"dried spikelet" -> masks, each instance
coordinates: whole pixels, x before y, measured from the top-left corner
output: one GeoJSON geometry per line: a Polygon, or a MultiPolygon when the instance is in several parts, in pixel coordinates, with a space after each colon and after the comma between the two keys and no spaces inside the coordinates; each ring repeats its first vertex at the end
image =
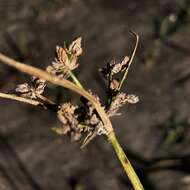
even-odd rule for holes
{"type": "Polygon", "coordinates": [[[36,77],[32,77],[32,81],[35,91],[36,94],[41,95],[43,93],[46,86],[46,81],[38,78],[36,77]]]}
{"type": "Polygon", "coordinates": [[[15,89],[16,91],[21,93],[24,94],[29,92],[30,91],[30,87],[28,83],[25,83],[17,85],[17,88],[15,89]]]}
{"type": "Polygon", "coordinates": [[[55,58],[57,63],[59,63],[63,65],[68,65],[69,63],[69,61],[67,53],[65,49],[59,46],[56,46],[56,54],[57,52],[56,58],[55,58]]]}
{"type": "Polygon", "coordinates": [[[68,78],[70,74],[70,70],[71,71],[75,69],[79,66],[77,62],[78,56],[82,54],[81,41],[82,40],[81,37],[80,37],[73,41],[69,47],[69,49],[58,46],[56,46],[56,54],[55,61],[52,62],[52,65],[47,67],[46,70],[47,72],[57,76],[61,78],[68,78]]]}
{"type": "Polygon", "coordinates": [[[118,93],[113,101],[110,106],[109,110],[107,112],[108,116],[111,117],[115,115],[118,115],[118,111],[124,104],[129,103],[134,104],[138,102],[139,100],[139,98],[137,96],[133,95],[127,95],[126,93],[120,92],[122,93],[118,93]]]}
{"type": "Polygon", "coordinates": [[[76,62],[70,62],[69,59],[68,55],[65,49],[59,46],[56,46],[56,56],[55,61],[52,62],[52,65],[47,67],[46,70],[47,72],[57,76],[61,78],[68,78],[69,76],[69,72],[73,70],[78,67],[78,63],[77,65],[76,62]]]}
{"type": "Polygon", "coordinates": [[[80,139],[81,135],[80,127],[79,129],[78,127],[78,122],[77,117],[75,113],[77,106],[72,105],[70,102],[62,105],[60,109],[58,111],[58,117],[62,124],[62,127],[58,128],[54,128],[54,132],[55,131],[59,134],[68,134],[72,137],[71,138],[72,141],[76,141],[80,139]]]}
{"type": "Polygon", "coordinates": [[[69,102],[70,103],[64,103],[58,111],[58,117],[60,121],[61,121],[63,125],[68,125],[72,127],[73,129],[77,124],[78,126],[78,122],[77,119],[75,115],[75,111],[77,107],[73,105],[69,102]]]}
{"type": "Polygon", "coordinates": [[[111,75],[119,73],[121,71],[122,67],[123,66],[119,63],[114,62],[116,61],[112,61],[108,64],[110,64],[110,68],[112,69],[109,71],[113,74],[111,75]]]}
{"type": "Polygon", "coordinates": [[[19,84],[15,90],[21,94],[21,96],[32,99],[35,99],[39,96],[37,95],[41,95],[44,91],[46,85],[45,80],[40,79],[36,77],[32,77],[31,85],[27,83],[19,84]]]}
{"type": "Polygon", "coordinates": [[[114,79],[110,82],[110,89],[113,90],[117,90],[119,86],[119,81],[114,79]]]}
{"type": "Polygon", "coordinates": [[[126,101],[131,104],[137,104],[135,103],[139,102],[139,97],[133,94],[130,94],[126,96],[126,101]]]}
{"type": "Polygon", "coordinates": [[[119,73],[120,72],[124,70],[128,64],[129,60],[129,57],[127,56],[121,61],[123,62],[118,63],[117,64],[115,60],[111,60],[111,61],[107,63],[107,66],[101,69],[100,70],[101,73],[103,74],[104,78],[109,79],[111,78],[109,77],[119,73]]]}
{"type": "Polygon", "coordinates": [[[69,102],[62,105],[59,110],[57,114],[58,114],[58,117],[62,124],[62,126],[53,128],[53,129],[56,133],[61,135],[68,134],[70,135],[71,139],[71,141],[75,141],[79,140],[82,136],[86,134],[86,136],[83,143],[83,146],[90,142],[90,139],[91,141],[93,136],[93,138],[97,135],[99,135],[106,134],[106,130],[105,130],[102,122],[94,111],[95,111],[90,104],[86,104],[88,111],[87,111],[85,116],[84,117],[83,125],[81,125],[79,120],[78,114],[76,110],[79,109],[78,107],[73,105],[69,102]]]}
{"type": "Polygon", "coordinates": [[[71,43],[69,47],[69,52],[74,55],[78,57],[79,56],[81,55],[83,50],[82,50],[81,46],[81,42],[82,38],[80,37],[78,38],[71,43]]]}

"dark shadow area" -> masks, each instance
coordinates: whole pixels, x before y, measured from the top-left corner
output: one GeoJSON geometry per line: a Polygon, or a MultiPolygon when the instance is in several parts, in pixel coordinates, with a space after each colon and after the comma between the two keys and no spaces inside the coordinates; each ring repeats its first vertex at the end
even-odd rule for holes
{"type": "Polygon", "coordinates": [[[7,140],[6,137],[4,137],[1,133],[0,137],[0,141],[1,157],[1,161],[2,159],[4,163],[4,167],[1,163],[0,170],[0,172],[3,172],[4,177],[6,177],[12,187],[13,190],[15,190],[23,188],[25,188],[20,185],[23,183],[23,179],[27,185],[28,187],[28,184],[30,188],[34,190],[42,190],[42,189],[38,183],[36,182],[19,157],[7,140]],[[21,183],[20,178],[21,176],[22,181],[21,183]],[[16,178],[19,176],[20,176],[18,179],[16,178]]]}

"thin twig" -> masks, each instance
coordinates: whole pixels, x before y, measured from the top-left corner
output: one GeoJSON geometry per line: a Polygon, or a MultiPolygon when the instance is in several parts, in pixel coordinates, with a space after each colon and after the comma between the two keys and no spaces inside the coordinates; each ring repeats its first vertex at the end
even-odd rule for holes
{"type": "Polygon", "coordinates": [[[34,76],[38,77],[42,79],[50,82],[56,85],[64,87],[72,91],[73,91],[89,100],[94,106],[98,113],[101,119],[104,124],[104,127],[108,134],[113,131],[113,128],[111,123],[107,115],[104,110],[94,97],[85,90],[77,86],[71,82],[65,79],[61,79],[55,76],[51,75],[44,71],[40,69],[27,65],[24,64],[8,57],[1,53],[0,52],[0,57],[1,63],[3,63],[10,66],[15,68],[20,71],[28,74],[34,76]]]}
{"type": "Polygon", "coordinates": [[[130,67],[135,55],[137,48],[139,40],[139,36],[135,33],[136,32],[130,31],[136,38],[136,41],[134,49],[129,61],[128,66],[127,64],[126,70],[125,70],[120,82],[118,89],[118,92],[120,90],[127,75],[130,67]]]}
{"type": "Polygon", "coordinates": [[[48,98],[42,95],[38,94],[37,97],[43,101],[44,103],[52,105],[56,105],[57,104],[48,98]]]}
{"type": "Polygon", "coordinates": [[[4,98],[17,101],[29,104],[36,106],[43,106],[43,104],[42,103],[35,100],[29,99],[22,97],[17,96],[13,94],[10,94],[0,93],[0,98],[4,98]]]}

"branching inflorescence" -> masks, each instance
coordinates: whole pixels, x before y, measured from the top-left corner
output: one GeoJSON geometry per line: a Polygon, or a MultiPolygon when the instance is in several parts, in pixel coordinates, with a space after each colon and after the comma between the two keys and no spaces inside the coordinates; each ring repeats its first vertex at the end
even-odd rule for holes
{"type": "Polygon", "coordinates": [[[0,97],[25,102],[34,105],[39,106],[39,105],[47,109],[54,109],[61,124],[59,127],[54,127],[53,129],[56,133],[61,135],[68,134],[71,138],[72,141],[77,141],[83,139],[82,147],[88,144],[92,139],[98,135],[106,135],[111,143],[129,178],[135,190],[142,190],[143,188],[137,176],[125,154],[117,141],[114,131],[109,118],[120,114],[119,109],[126,104],[134,104],[139,101],[138,97],[132,94],[128,94],[124,92],[121,92],[121,88],[135,54],[138,42],[138,36],[134,33],[137,39],[133,53],[131,57],[126,56],[121,62],[112,61],[107,64],[105,68],[100,69],[100,71],[107,82],[107,88],[105,100],[101,101],[97,94],[94,93],[90,90],[86,90],[74,74],[73,71],[79,66],[78,61],[79,56],[82,54],[81,37],[78,38],[71,43],[67,48],[65,44],[64,47],[56,46],[56,55],[54,61],[46,68],[46,72],[36,68],[22,64],[11,59],[0,53],[0,60],[5,63],[25,73],[32,75],[31,83],[24,83],[17,86],[16,91],[20,96],[0,93],[0,97]],[[48,81],[76,92],[81,96],[79,105],[75,105],[70,102],[66,102],[60,105],[58,105],[44,95],[44,91],[48,81]]]}

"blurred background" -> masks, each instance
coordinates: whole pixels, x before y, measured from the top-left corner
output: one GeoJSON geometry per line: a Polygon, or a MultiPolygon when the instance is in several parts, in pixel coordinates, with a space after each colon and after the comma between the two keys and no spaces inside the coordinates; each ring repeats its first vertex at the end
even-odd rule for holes
{"type": "MultiPolygon", "coordinates": [[[[123,146],[144,185],[146,190],[190,190],[190,184],[190,53],[190,0],[184,0],[111,0],[107,1],[95,0],[0,0],[0,51],[15,59],[40,68],[44,68],[51,63],[54,57],[54,52],[56,45],[63,45],[64,41],[68,44],[77,37],[82,36],[82,44],[84,52],[80,59],[80,66],[76,74],[85,87],[91,89],[100,95],[104,96],[105,82],[98,71],[100,67],[104,66],[109,60],[114,59],[118,61],[122,60],[124,56],[131,55],[135,41],[134,37],[129,34],[128,30],[131,29],[140,35],[140,41],[137,53],[124,87],[124,91],[138,95],[140,99],[139,104],[126,106],[122,111],[123,115],[112,120],[120,142],[123,146]]],[[[84,149],[80,151],[79,144],[70,142],[69,138],[65,136],[59,136],[50,129],[60,124],[53,113],[21,103],[0,99],[0,190],[113,190],[132,189],[129,182],[115,156],[111,147],[103,137],[97,138],[84,149]]],[[[29,77],[11,68],[0,65],[0,92],[13,93],[16,85],[30,79],[29,77]]],[[[70,100],[75,101],[79,98],[72,93],[50,85],[47,94],[52,100],[70,100]]]]}

